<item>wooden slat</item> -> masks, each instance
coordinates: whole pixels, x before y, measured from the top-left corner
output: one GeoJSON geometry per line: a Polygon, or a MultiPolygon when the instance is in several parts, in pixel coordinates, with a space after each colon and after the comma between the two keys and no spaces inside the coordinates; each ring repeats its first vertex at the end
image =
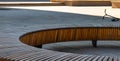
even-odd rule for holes
{"type": "Polygon", "coordinates": [[[85,1],[81,0],[83,1],[79,0],[67,0],[69,1],[65,1],[65,5],[70,6],[111,6],[111,2],[109,1],[99,1],[95,0],[97,1],[93,0],[95,1],[88,0],[90,1],[86,0],[88,1],[83,0],[85,1]]]}
{"type": "Polygon", "coordinates": [[[111,6],[111,2],[109,2],[113,0],[49,0],[52,2],[63,2],[65,5],[70,6],[111,6]]]}
{"type": "Polygon", "coordinates": [[[30,33],[26,35],[25,35],[19,39],[23,42],[24,43],[25,43],[29,45],[35,46],[48,43],[52,43],[56,42],[57,38],[57,30],[48,30],[50,31],[46,31],[36,32],[30,33]]]}
{"type": "Polygon", "coordinates": [[[98,31],[98,35],[97,39],[100,40],[119,40],[120,38],[120,32],[119,28],[99,28],[98,31]]]}
{"type": "Polygon", "coordinates": [[[66,0],[49,0],[52,2],[64,2],[66,0]]]}
{"type": "Polygon", "coordinates": [[[22,36],[20,39],[20,41],[24,43],[29,45],[29,35],[24,35],[26,36],[22,36]]]}
{"type": "Polygon", "coordinates": [[[99,28],[98,31],[98,38],[99,40],[103,40],[112,39],[112,34],[113,30],[108,29],[110,28],[105,29],[107,28],[99,28]]]}
{"type": "Polygon", "coordinates": [[[74,41],[75,39],[75,29],[60,29],[58,32],[58,38],[57,42],[68,41],[74,41]]]}
{"type": "Polygon", "coordinates": [[[77,28],[76,35],[76,40],[96,40],[97,39],[96,35],[97,37],[97,29],[95,28],[79,28],[78,30],[77,28]]]}
{"type": "Polygon", "coordinates": [[[120,40],[120,28],[114,28],[113,33],[113,40],[120,40]]]}
{"type": "Polygon", "coordinates": [[[120,8],[120,0],[116,1],[112,1],[112,8],[120,8]]]}
{"type": "Polygon", "coordinates": [[[45,34],[45,41],[44,39],[43,44],[49,43],[53,43],[57,41],[58,30],[49,30],[44,32],[45,34]]]}
{"type": "Polygon", "coordinates": [[[61,2],[0,2],[0,6],[63,6],[65,5],[61,2]]]}

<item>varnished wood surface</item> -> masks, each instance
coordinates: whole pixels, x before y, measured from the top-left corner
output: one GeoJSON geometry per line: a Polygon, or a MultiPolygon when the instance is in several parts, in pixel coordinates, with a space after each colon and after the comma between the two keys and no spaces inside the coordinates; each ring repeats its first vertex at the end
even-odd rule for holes
{"type": "Polygon", "coordinates": [[[0,2],[0,6],[63,6],[65,5],[61,2],[0,2]]]}
{"type": "Polygon", "coordinates": [[[112,1],[112,8],[120,8],[120,1],[112,1]]]}
{"type": "Polygon", "coordinates": [[[61,42],[70,41],[74,41],[79,40],[77,41],[84,40],[120,40],[120,28],[101,28],[103,27],[97,28],[88,28],[90,27],[84,28],[84,27],[82,28],[67,28],[55,29],[51,29],[34,32],[23,35],[20,39],[22,42],[27,44],[30,45],[34,46],[44,44],[50,43],[61,42]]]}
{"type": "Polygon", "coordinates": [[[58,38],[56,42],[67,41],[75,40],[75,29],[59,29],[58,32],[58,37],[56,38],[58,38]]]}
{"type": "Polygon", "coordinates": [[[51,0],[51,2],[63,2],[65,5],[70,6],[111,6],[111,1],[113,0],[51,0]]]}
{"type": "Polygon", "coordinates": [[[70,6],[111,6],[111,2],[109,1],[65,1],[65,5],[70,6]]]}
{"type": "Polygon", "coordinates": [[[107,39],[114,40],[120,40],[120,29],[118,28],[100,28],[98,31],[98,40],[109,40],[107,39]]]}
{"type": "Polygon", "coordinates": [[[96,40],[97,38],[97,28],[79,28],[77,29],[76,30],[76,39],[74,40],[96,40]]]}

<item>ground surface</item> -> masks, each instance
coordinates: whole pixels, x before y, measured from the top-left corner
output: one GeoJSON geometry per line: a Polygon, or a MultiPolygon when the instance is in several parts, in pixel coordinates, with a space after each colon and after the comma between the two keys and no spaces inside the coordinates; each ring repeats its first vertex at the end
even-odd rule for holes
{"type": "MultiPolygon", "coordinates": [[[[104,9],[112,10],[111,9],[111,7],[81,7],[59,6],[52,6],[46,7],[48,6],[40,7],[36,6],[38,7],[14,7],[4,8],[0,8],[0,36],[1,40],[0,41],[2,41],[2,38],[6,38],[4,37],[9,36],[13,37],[20,34],[18,33],[24,31],[31,29],[30,27],[33,27],[40,28],[40,27],[36,27],[41,25],[41,28],[43,27],[44,29],[44,25],[51,25],[49,24],[58,25],[63,24],[67,26],[73,26],[71,25],[77,26],[81,26],[81,24],[86,25],[98,26],[102,26],[101,23],[107,24],[106,23],[106,22],[111,24],[115,24],[119,25],[120,21],[116,22],[112,22],[111,23],[110,18],[106,18],[103,22],[102,19],[103,14],[104,16],[104,9]],[[21,28],[26,28],[27,26],[27,29],[21,30],[21,28]]],[[[98,43],[98,48],[93,48],[90,41],[86,41],[86,42],[81,41],[79,42],[71,42],[59,43],[47,44],[43,46],[43,48],[48,49],[59,51],[66,52],[76,53],[83,54],[97,55],[114,56],[120,56],[120,42],[118,41],[103,41],[98,43]]],[[[52,27],[54,26],[49,26],[49,28],[52,27]]],[[[114,14],[117,15],[118,13],[114,14]]],[[[113,12],[115,12],[114,10],[113,12]]],[[[119,12],[118,10],[117,12],[119,12]]]]}

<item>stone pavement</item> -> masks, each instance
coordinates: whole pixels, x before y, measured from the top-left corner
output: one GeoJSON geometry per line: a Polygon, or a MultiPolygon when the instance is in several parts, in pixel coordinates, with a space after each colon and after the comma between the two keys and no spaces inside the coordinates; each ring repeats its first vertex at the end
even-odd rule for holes
{"type": "MultiPolygon", "coordinates": [[[[81,24],[96,24],[93,26],[101,26],[100,22],[101,23],[105,23],[103,22],[111,23],[118,24],[119,26],[120,21],[116,22],[111,22],[109,17],[108,17],[103,21],[102,22],[102,17],[104,14],[104,9],[106,9],[110,10],[112,8],[110,7],[80,7],[62,6],[47,6],[41,7],[43,6],[39,6],[35,7],[16,7],[0,8],[0,34],[8,33],[4,35],[3,34],[0,38],[5,38],[3,37],[9,36],[7,34],[12,35],[10,36],[13,37],[17,35],[19,35],[20,34],[16,32],[27,31],[32,27],[38,28],[47,28],[48,26],[46,27],[44,26],[47,25],[53,24],[55,26],[50,26],[48,27],[51,28],[57,26],[55,25],[59,25],[63,24],[67,26],[73,26],[71,25],[81,26],[81,24]],[[27,27],[26,29],[22,30],[19,28],[24,28],[27,27]],[[8,31],[9,29],[9,33],[8,31]],[[39,27],[40,26],[42,27],[39,27]]],[[[81,41],[79,42],[69,42],[57,43],[47,44],[43,46],[43,48],[53,50],[65,52],[69,52],[83,54],[95,55],[116,56],[120,56],[120,52],[119,54],[120,48],[120,42],[118,41],[99,41],[98,46],[98,48],[93,48],[90,41],[81,41]]],[[[119,12],[115,14],[117,14],[120,12],[118,11],[119,12]]]]}

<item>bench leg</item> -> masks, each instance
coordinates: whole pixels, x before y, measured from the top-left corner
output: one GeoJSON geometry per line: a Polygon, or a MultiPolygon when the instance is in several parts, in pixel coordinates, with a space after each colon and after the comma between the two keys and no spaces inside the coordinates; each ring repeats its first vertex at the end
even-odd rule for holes
{"type": "Polygon", "coordinates": [[[42,45],[39,45],[37,46],[34,47],[41,48],[42,48],[42,45]]]}
{"type": "Polygon", "coordinates": [[[92,43],[93,47],[97,47],[97,40],[92,40],[92,43]]]}

